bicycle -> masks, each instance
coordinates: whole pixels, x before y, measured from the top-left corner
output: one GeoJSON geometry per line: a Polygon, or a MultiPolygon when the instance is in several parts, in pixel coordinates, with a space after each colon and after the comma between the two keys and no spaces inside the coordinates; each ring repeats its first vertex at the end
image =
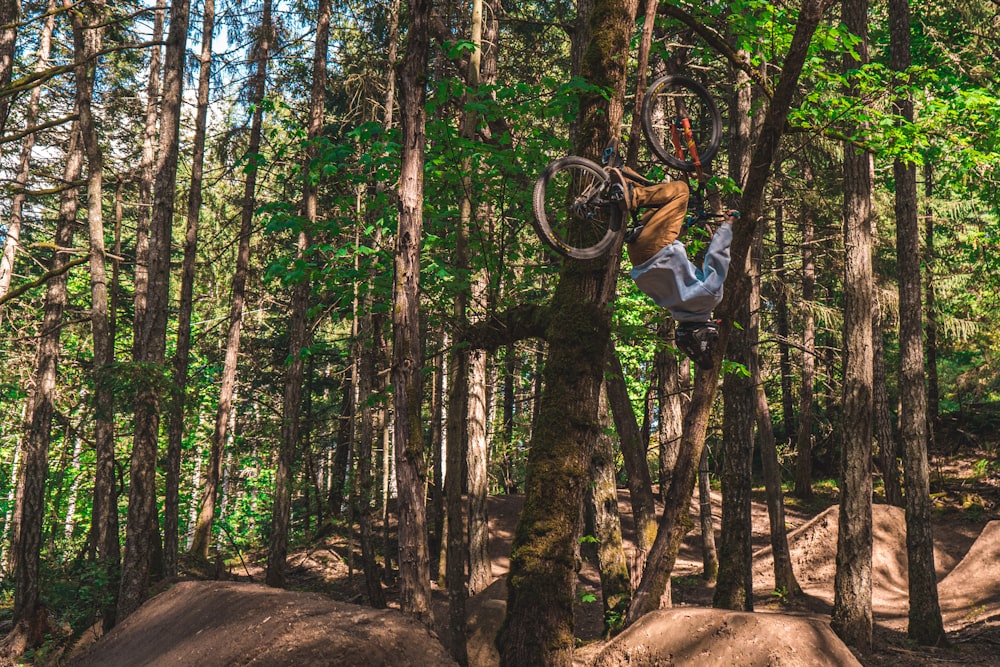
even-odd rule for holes
{"type": "MultiPolygon", "coordinates": [[[[625,166],[612,145],[602,154],[601,164],[579,156],[564,157],[550,163],[536,181],[533,192],[533,223],[540,238],[558,253],[579,260],[593,259],[604,255],[622,232],[627,240],[637,237],[642,228],[634,211],[632,223],[626,230],[618,204],[620,193],[611,192],[607,166],[617,167],[627,179],[640,186],[648,186],[654,183],[625,166]]],[[[697,183],[689,200],[689,217],[700,222],[716,216],[705,211],[703,167],[715,156],[721,142],[721,116],[708,91],[694,80],[677,76],[664,76],[653,82],[645,94],[642,109],[642,127],[650,148],[658,158],[684,174],[695,173],[697,183]]]]}

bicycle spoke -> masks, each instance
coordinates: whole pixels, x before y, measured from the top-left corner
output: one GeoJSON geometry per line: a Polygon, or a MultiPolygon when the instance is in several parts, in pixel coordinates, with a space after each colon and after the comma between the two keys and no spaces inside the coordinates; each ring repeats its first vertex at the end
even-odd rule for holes
{"type": "Polygon", "coordinates": [[[603,196],[604,178],[582,165],[572,165],[553,174],[545,185],[545,216],[555,240],[570,248],[586,248],[598,243],[606,234],[612,222],[612,206],[603,196]]]}

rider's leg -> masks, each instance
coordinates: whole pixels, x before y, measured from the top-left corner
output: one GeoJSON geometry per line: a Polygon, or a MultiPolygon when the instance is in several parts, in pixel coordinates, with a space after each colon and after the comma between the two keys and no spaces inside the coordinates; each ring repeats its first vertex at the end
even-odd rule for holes
{"type": "Polygon", "coordinates": [[[637,266],[646,261],[677,238],[686,217],[689,194],[689,187],[685,181],[672,181],[648,187],[637,187],[632,190],[631,208],[650,208],[643,216],[643,229],[639,237],[633,242],[628,244],[628,254],[633,265],[637,266]]]}

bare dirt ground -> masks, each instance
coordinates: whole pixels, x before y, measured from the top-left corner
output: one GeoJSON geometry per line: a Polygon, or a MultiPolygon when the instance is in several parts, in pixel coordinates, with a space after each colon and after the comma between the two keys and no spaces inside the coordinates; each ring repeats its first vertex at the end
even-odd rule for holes
{"type": "MultiPolygon", "coordinates": [[[[830,495],[805,508],[790,501],[786,516],[794,567],[804,595],[791,600],[773,593],[766,510],[760,497],[753,507],[755,615],[710,609],[713,587],[701,579],[700,535],[696,530],[688,535],[674,571],[674,608],[651,614],[612,641],[602,640],[601,601],[576,606],[577,666],[611,667],[617,665],[846,665],[924,667],[932,665],[1000,665],[1000,527],[998,479],[986,477],[968,483],[968,465],[957,459],[936,461],[935,536],[940,601],[950,647],[920,648],[906,639],[907,592],[905,522],[902,509],[877,504],[874,512],[873,607],[876,626],[874,651],[866,655],[852,654],[829,629],[837,539],[837,510],[830,495]]],[[[357,603],[364,603],[362,576],[352,569],[344,541],[333,539],[290,557],[292,587],[313,592],[280,591],[261,586],[262,571],[252,563],[230,575],[241,582],[179,582],[148,602],[139,612],[98,642],[84,638],[64,662],[74,665],[351,665],[436,666],[453,664],[439,641],[447,638],[447,592],[434,589],[434,633],[394,609],[376,611],[357,603]]],[[[495,666],[498,657],[492,641],[504,615],[510,544],[522,500],[518,495],[491,498],[490,512],[493,585],[467,602],[470,664],[479,667],[495,666]]],[[[600,594],[599,578],[591,559],[585,559],[580,574],[580,590],[600,594]]],[[[631,550],[629,501],[623,490],[619,502],[627,548],[631,550]]],[[[714,497],[717,531],[719,498],[714,497]]]]}

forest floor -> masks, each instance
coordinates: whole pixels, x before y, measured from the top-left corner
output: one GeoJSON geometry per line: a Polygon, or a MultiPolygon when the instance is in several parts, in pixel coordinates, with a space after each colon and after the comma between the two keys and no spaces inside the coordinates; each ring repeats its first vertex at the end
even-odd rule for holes
{"type": "MultiPolygon", "coordinates": [[[[901,666],[1000,665],[1000,472],[981,463],[996,456],[980,449],[953,456],[939,456],[932,459],[935,553],[941,607],[950,647],[922,648],[907,640],[907,579],[904,511],[877,503],[874,514],[873,599],[875,645],[872,653],[853,655],[829,629],[837,540],[836,489],[822,486],[808,505],[787,498],[787,522],[794,569],[804,594],[794,598],[775,594],[769,553],[768,520],[762,491],[753,504],[755,615],[710,609],[714,586],[701,578],[700,535],[696,527],[685,541],[673,575],[674,608],[651,614],[612,641],[604,641],[598,572],[585,550],[579,591],[594,593],[598,601],[576,605],[577,665],[832,665],[901,666]]],[[[99,641],[85,637],[60,662],[75,665],[383,665],[424,667],[453,664],[442,647],[447,637],[447,593],[434,588],[435,633],[393,609],[377,611],[364,606],[363,577],[349,566],[347,544],[334,538],[290,555],[290,591],[264,588],[261,565],[252,561],[230,571],[229,581],[188,581],[174,584],[99,641]]],[[[498,657],[492,641],[504,615],[511,540],[523,498],[515,495],[492,498],[489,506],[493,584],[467,602],[469,663],[476,667],[496,666],[498,657]]],[[[631,553],[631,515],[627,492],[621,491],[620,506],[627,550],[631,553]]],[[[720,512],[717,494],[712,494],[717,531],[720,512]]],[[[399,591],[391,588],[386,591],[394,599],[399,591]]]]}

